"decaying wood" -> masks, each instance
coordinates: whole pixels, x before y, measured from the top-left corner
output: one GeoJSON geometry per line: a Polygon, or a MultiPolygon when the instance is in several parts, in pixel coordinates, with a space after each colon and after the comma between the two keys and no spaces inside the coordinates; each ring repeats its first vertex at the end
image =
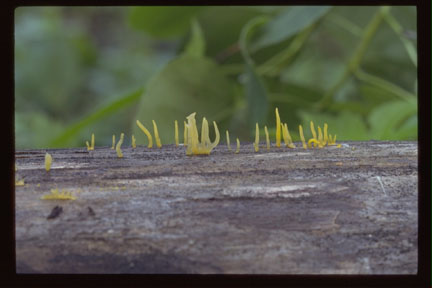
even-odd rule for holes
{"type": "Polygon", "coordinates": [[[267,152],[263,143],[258,153],[254,152],[252,144],[243,144],[239,154],[231,152],[222,144],[215,148],[211,155],[191,157],[185,155],[185,148],[165,144],[161,149],[139,146],[135,149],[123,148],[124,159],[117,158],[116,152],[108,147],[96,147],[94,151],[79,149],[48,149],[54,161],[50,172],[44,170],[44,150],[16,151],[17,179],[24,178],[25,186],[16,186],[16,256],[18,273],[181,273],[340,274],[417,274],[417,203],[418,197],[417,142],[345,142],[341,148],[331,147],[304,150],[298,142],[296,149],[273,147],[267,152]],[[71,191],[77,200],[40,200],[55,187],[71,191]]]}

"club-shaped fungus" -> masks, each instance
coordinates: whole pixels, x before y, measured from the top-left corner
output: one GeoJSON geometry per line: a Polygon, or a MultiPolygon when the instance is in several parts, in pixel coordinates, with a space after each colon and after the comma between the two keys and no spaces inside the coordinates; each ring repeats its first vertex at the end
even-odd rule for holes
{"type": "Polygon", "coordinates": [[[308,147],[311,148],[312,148],[312,142],[314,145],[314,147],[318,146],[320,144],[318,140],[313,138],[312,138],[310,139],[309,139],[308,143],[308,147]]]}
{"type": "Polygon", "coordinates": [[[46,171],[50,171],[52,160],[52,158],[50,154],[48,153],[46,153],[45,156],[45,167],[46,171]]]}
{"type": "Polygon", "coordinates": [[[92,150],[94,150],[95,144],[95,140],[94,133],[92,133],[91,140],[91,144],[92,150]]]}
{"type": "Polygon", "coordinates": [[[88,151],[92,150],[91,146],[90,146],[88,141],[86,141],[86,146],[88,151]]]}
{"type": "Polygon", "coordinates": [[[162,147],[161,141],[159,137],[157,126],[155,121],[153,120],[152,120],[154,131],[155,139],[157,147],[160,148],[162,147]]]}
{"type": "Polygon", "coordinates": [[[199,141],[198,134],[198,130],[196,124],[195,115],[196,113],[194,112],[187,117],[187,127],[187,147],[186,154],[189,155],[201,155],[199,154],[209,155],[213,148],[214,148],[218,145],[220,138],[219,131],[215,121],[213,121],[215,132],[216,137],[214,142],[210,142],[209,135],[208,123],[204,116],[202,122],[201,137],[201,141],[199,141]]]}
{"type": "Polygon", "coordinates": [[[136,123],[138,127],[142,130],[147,137],[148,139],[148,148],[152,148],[153,144],[152,137],[150,133],[139,120],[136,120],[136,123]]]}
{"type": "Polygon", "coordinates": [[[131,144],[133,149],[136,148],[136,139],[134,135],[132,135],[132,139],[131,144]]]}
{"type": "Polygon", "coordinates": [[[325,145],[323,138],[323,136],[322,131],[320,126],[318,126],[318,144],[319,142],[318,146],[319,148],[323,148],[325,145]]]}
{"type": "Polygon", "coordinates": [[[230,150],[231,152],[230,140],[229,133],[227,129],[226,131],[226,139],[229,152],[230,150]]]}
{"type": "Polygon", "coordinates": [[[115,135],[113,135],[112,138],[112,145],[111,149],[115,149],[115,135]]]}
{"type": "Polygon", "coordinates": [[[175,144],[177,148],[179,145],[179,139],[178,128],[178,124],[177,120],[174,121],[175,127],[175,144]]]}
{"type": "Polygon", "coordinates": [[[326,123],[324,123],[324,144],[325,146],[328,142],[328,124],[326,123]]]}
{"type": "Polygon", "coordinates": [[[188,145],[187,144],[187,125],[185,120],[184,122],[184,146],[188,145]]]}
{"type": "Polygon", "coordinates": [[[276,117],[276,147],[280,147],[281,139],[281,129],[280,124],[281,126],[280,118],[278,110],[278,108],[275,109],[276,117]]]}
{"type": "Polygon", "coordinates": [[[124,137],[124,133],[121,133],[120,139],[116,146],[117,157],[118,156],[120,158],[124,157],[123,156],[121,149],[121,146],[123,142],[124,137]]]}
{"type": "Polygon", "coordinates": [[[238,138],[236,138],[237,145],[235,153],[237,153],[235,154],[239,153],[240,149],[240,142],[238,138]]]}
{"type": "Polygon", "coordinates": [[[266,146],[267,150],[270,150],[270,142],[269,135],[268,131],[267,126],[264,126],[264,128],[266,139],[266,146]]]}
{"type": "Polygon", "coordinates": [[[286,122],[285,124],[283,124],[281,128],[283,133],[283,137],[286,147],[291,148],[295,148],[295,146],[292,141],[292,139],[289,132],[288,127],[286,122]]]}
{"type": "Polygon", "coordinates": [[[72,194],[70,191],[62,190],[63,191],[59,192],[58,188],[54,188],[56,189],[51,189],[51,193],[43,196],[40,198],[43,200],[76,200],[76,197],[72,196],[72,194]]]}
{"type": "Polygon", "coordinates": [[[304,149],[307,149],[307,146],[303,132],[303,130],[302,125],[299,125],[299,132],[302,143],[304,149]]]}
{"type": "Polygon", "coordinates": [[[259,128],[258,123],[256,123],[256,127],[255,140],[254,144],[255,152],[258,152],[259,150],[259,128]]]}
{"type": "Polygon", "coordinates": [[[313,139],[317,139],[317,137],[314,126],[313,121],[310,121],[310,125],[311,131],[313,138],[313,139]]]}

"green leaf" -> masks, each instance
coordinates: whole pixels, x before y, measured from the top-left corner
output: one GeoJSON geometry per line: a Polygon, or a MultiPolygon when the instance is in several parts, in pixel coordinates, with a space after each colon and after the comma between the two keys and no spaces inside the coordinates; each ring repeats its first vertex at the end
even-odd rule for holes
{"type": "Polygon", "coordinates": [[[135,7],[131,8],[129,16],[129,22],[132,27],[139,30],[142,30],[154,37],[166,38],[175,37],[186,33],[190,26],[190,22],[193,18],[202,8],[198,6],[149,6],[147,7],[135,7]]]}
{"type": "Polygon", "coordinates": [[[384,103],[373,110],[369,116],[368,120],[371,126],[371,134],[374,139],[381,140],[400,140],[398,136],[408,137],[408,138],[416,134],[417,127],[416,126],[416,121],[412,120],[412,117],[417,115],[417,101],[414,97],[410,102],[404,101],[395,101],[384,103]]]}
{"type": "MultiPolygon", "coordinates": [[[[174,120],[178,120],[179,125],[179,129],[183,130],[183,122],[190,113],[197,112],[197,122],[201,122],[202,117],[206,117],[210,123],[217,121],[220,132],[224,128],[224,124],[219,121],[228,119],[232,113],[231,107],[233,106],[232,87],[231,83],[226,79],[219,66],[214,63],[211,59],[193,57],[189,55],[184,55],[167,64],[162,71],[158,74],[149,82],[147,91],[139,104],[138,110],[136,118],[153,133],[152,120],[156,121],[162,144],[174,143],[174,120]]],[[[134,120],[133,127],[133,131],[139,145],[147,142],[146,136],[142,132],[137,126],[134,120]]],[[[179,131],[181,140],[183,134],[179,131]]],[[[211,134],[214,129],[210,129],[211,134]]]]}
{"type": "Polygon", "coordinates": [[[325,122],[328,124],[328,133],[333,135],[336,134],[337,136],[337,140],[369,140],[367,129],[365,123],[360,115],[346,111],[344,111],[337,115],[334,115],[322,113],[318,114],[319,113],[303,112],[305,111],[299,113],[299,115],[302,119],[302,123],[305,136],[308,139],[312,137],[310,130],[310,121],[314,122],[315,129],[317,132],[317,126],[320,126],[322,130],[325,122]]]}
{"type": "Polygon", "coordinates": [[[185,54],[187,54],[196,57],[201,57],[204,55],[205,51],[205,41],[203,33],[201,28],[197,20],[193,18],[192,25],[191,24],[192,31],[191,38],[186,46],[185,50],[185,54]]]}
{"type": "Polygon", "coordinates": [[[77,135],[80,131],[86,127],[90,126],[104,118],[109,116],[122,109],[136,103],[142,94],[145,89],[141,88],[137,90],[124,96],[119,99],[117,98],[111,102],[101,107],[91,114],[76,123],[73,124],[66,128],[63,132],[50,142],[49,147],[60,147],[66,145],[71,138],[77,135]]]}
{"type": "Polygon", "coordinates": [[[331,7],[327,6],[298,6],[286,9],[260,29],[260,36],[255,40],[251,46],[251,50],[255,51],[267,46],[275,44],[285,40],[301,31],[309,26],[322,17],[331,7]]]}

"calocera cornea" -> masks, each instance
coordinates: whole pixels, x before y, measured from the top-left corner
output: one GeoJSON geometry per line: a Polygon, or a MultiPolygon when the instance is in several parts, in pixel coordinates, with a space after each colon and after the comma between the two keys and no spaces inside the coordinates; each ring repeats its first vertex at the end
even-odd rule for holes
{"type": "Polygon", "coordinates": [[[240,142],[238,138],[236,138],[236,144],[237,144],[235,153],[237,153],[235,154],[239,153],[240,149],[240,142]]]}
{"type": "Polygon", "coordinates": [[[264,128],[266,139],[266,146],[267,150],[270,150],[270,140],[268,131],[267,126],[264,126],[264,128]]]}
{"type": "Polygon", "coordinates": [[[230,140],[229,133],[227,129],[226,132],[226,138],[228,150],[231,151],[230,140]]]}
{"type": "Polygon", "coordinates": [[[48,153],[46,153],[45,156],[45,168],[47,172],[50,171],[52,160],[52,156],[48,153]]]}
{"type": "Polygon", "coordinates": [[[147,137],[148,139],[148,146],[146,147],[151,148],[152,148],[153,144],[153,142],[152,137],[150,133],[142,123],[138,120],[136,120],[136,123],[138,127],[142,130],[147,137]]]}
{"type": "Polygon", "coordinates": [[[259,128],[258,123],[256,123],[256,127],[255,138],[254,146],[255,152],[258,152],[259,150],[259,128]]]}
{"type": "Polygon", "coordinates": [[[94,134],[95,133],[92,133],[91,140],[91,146],[87,140],[86,142],[87,150],[89,151],[94,150],[95,141],[94,134]]]}
{"type": "Polygon", "coordinates": [[[115,136],[113,133],[112,138],[112,145],[111,149],[115,149],[115,136]]]}
{"type": "Polygon", "coordinates": [[[155,120],[152,120],[154,131],[155,139],[157,147],[160,148],[162,147],[161,141],[159,137],[158,130],[155,120]]]}
{"type": "Polygon", "coordinates": [[[278,110],[278,108],[275,109],[276,119],[276,147],[280,147],[281,139],[281,126],[280,118],[278,110]]]}
{"type": "Polygon", "coordinates": [[[116,151],[118,158],[122,158],[123,156],[121,149],[121,145],[122,145],[124,138],[124,133],[121,133],[120,139],[116,146],[116,151]]]}
{"type": "Polygon", "coordinates": [[[304,149],[307,149],[307,146],[303,132],[303,130],[302,125],[299,125],[299,132],[302,143],[304,149]]]}
{"type": "Polygon", "coordinates": [[[187,117],[187,126],[186,124],[187,130],[187,146],[186,155],[209,155],[212,150],[218,145],[220,138],[219,130],[215,121],[213,121],[215,132],[215,141],[211,142],[209,138],[209,132],[208,123],[205,116],[202,121],[201,136],[201,141],[199,141],[198,132],[195,117],[196,113],[194,112],[187,117]]]}
{"type": "Polygon", "coordinates": [[[283,137],[286,147],[291,148],[295,148],[295,146],[290,135],[288,128],[287,123],[282,124],[284,125],[281,124],[282,127],[281,128],[283,132],[283,137]]]}
{"type": "Polygon", "coordinates": [[[177,148],[179,145],[179,137],[178,128],[178,124],[177,120],[174,121],[175,127],[175,144],[177,148]]]}
{"type": "Polygon", "coordinates": [[[131,142],[132,148],[135,149],[136,147],[136,139],[134,135],[132,133],[131,142]]]}
{"type": "Polygon", "coordinates": [[[75,198],[70,191],[67,191],[63,189],[59,192],[59,189],[57,188],[53,189],[51,189],[51,193],[49,194],[47,194],[41,197],[42,200],[76,200],[76,196],[75,198]]]}

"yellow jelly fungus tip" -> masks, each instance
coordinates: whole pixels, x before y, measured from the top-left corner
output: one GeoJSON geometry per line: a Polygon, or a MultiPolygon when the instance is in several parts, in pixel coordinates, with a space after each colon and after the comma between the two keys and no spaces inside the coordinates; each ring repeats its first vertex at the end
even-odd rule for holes
{"type": "Polygon", "coordinates": [[[157,147],[160,148],[162,147],[161,141],[159,137],[157,126],[155,121],[153,120],[152,120],[154,131],[155,139],[157,147]]]}
{"type": "Polygon", "coordinates": [[[321,129],[319,125],[318,128],[318,136],[319,148],[323,148],[321,147],[325,146],[325,144],[323,138],[323,134],[321,129]]]}
{"type": "Polygon", "coordinates": [[[304,149],[307,149],[307,145],[304,137],[302,125],[299,125],[299,132],[300,136],[303,146],[304,149]]]}
{"type": "Polygon", "coordinates": [[[94,150],[95,144],[95,140],[94,133],[92,133],[91,140],[91,146],[92,150],[94,150]]]}
{"type": "Polygon", "coordinates": [[[50,171],[52,160],[52,156],[48,153],[46,153],[45,156],[45,167],[46,171],[50,171]]]}
{"type": "Polygon", "coordinates": [[[91,148],[88,141],[86,141],[87,150],[89,150],[87,151],[91,150],[91,148]]]}
{"type": "Polygon", "coordinates": [[[15,181],[15,186],[24,186],[24,180],[17,180],[19,181],[15,181]]]}
{"type": "Polygon", "coordinates": [[[258,123],[256,123],[256,127],[255,140],[254,144],[255,152],[258,152],[259,150],[259,128],[258,123]]]}
{"type": "Polygon", "coordinates": [[[295,146],[293,142],[289,132],[287,123],[284,124],[284,129],[286,133],[287,137],[288,143],[287,147],[290,148],[295,148],[295,146]]]}
{"type": "Polygon", "coordinates": [[[311,131],[313,138],[313,139],[317,139],[317,137],[314,126],[313,121],[310,121],[310,125],[311,131]]]}
{"type": "Polygon", "coordinates": [[[335,147],[340,148],[342,147],[341,144],[339,144],[335,147]]]}
{"type": "Polygon", "coordinates": [[[328,142],[328,127],[327,123],[324,123],[324,141],[323,145],[326,145],[328,142]]]}
{"type": "Polygon", "coordinates": [[[121,149],[121,146],[123,142],[124,137],[124,133],[121,133],[120,139],[116,146],[117,157],[118,156],[120,158],[124,157],[123,156],[121,149]]]}
{"type": "Polygon", "coordinates": [[[40,198],[43,200],[76,200],[76,197],[72,196],[72,194],[70,191],[62,190],[63,191],[59,192],[58,188],[54,188],[56,189],[51,189],[51,193],[43,196],[40,198]]]}
{"type": "Polygon", "coordinates": [[[136,140],[134,135],[132,135],[132,148],[136,148],[136,140]]]}
{"type": "Polygon", "coordinates": [[[319,145],[319,141],[313,138],[309,139],[308,143],[308,147],[311,148],[312,148],[312,143],[314,143],[314,147],[317,147],[315,146],[319,145]]]}
{"type": "Polygon", "coordinates": [[[179,144],[179,140],[178,125],[178,121],[176,120],[174,121],[175,127],[175,144],[178,148],[179,144]]]}
{"type": "Polygon", "coordinates": [[[230,140],[229,133],[227,129],[226,132],[226,138],[228,150],[231,151],[230,140]]]}
{"type": "Polygon", "coordinates": [[[111,149],[115,149],[115,135],[113,135],[112,138],[112,145],[111,149]]]}
{"type": "Polygon", "coordinates": [[[188,122],[186,126],[187,128],[187,146],[186,155],[198,155],[200,154],[209,155],[212,150],[217,146],[220,140],[220,136],[219,131],[217,125],[215,121],[213,121],[215,132],[215,141],[211,143],[209,136],[208,122],[204,117],[202,122],[201,137],[201,142],[199,141],[198,134],[198,130],[196,124],[195,115],[196,113],[194,112],[187,117],[188,122]]]}
{"type": "Polygon", "coordinates": [[[236,138],[237,146],[235,153],[237,153],[235,154],[239,153],[240,149],[240,142],[238,138],[236,138]]]}
{"type": "Polygon", "coordinates": [[[184,122],[184,144],[186,147],[187,143],[187,125],[185,120],[184,122]]]}
{"type": "Polygon", "coordinates": [[[150,133],[139,120],[136,120],[136,123],[138,127],[142,130],[147,137],[148,139],[148,148],[152,148],[153,144],[153,142],[152,137],[150,133]]]}
{"type": "Polygon", "coordinates": [[[282,134],[285,145],[288,146],[289,143],[288,142],[287,131],[286,133],[285,128],[283,124],[281,122],[280,127],[282,130],[282,134]]]}
{"type": "Polygon", "coordinates": [[[270,141],[268,131],[267,126],[264,126],[264,128],[266,139],[266,146],[267,150],[270,150],[270,141]]]}
{"type": "Polygon", "coordinates": [[[276,117],[276,147],[280,147],[281,139],[281,126],[280,118],[278,110],[278,108],[275,109],[276,117]]]}

